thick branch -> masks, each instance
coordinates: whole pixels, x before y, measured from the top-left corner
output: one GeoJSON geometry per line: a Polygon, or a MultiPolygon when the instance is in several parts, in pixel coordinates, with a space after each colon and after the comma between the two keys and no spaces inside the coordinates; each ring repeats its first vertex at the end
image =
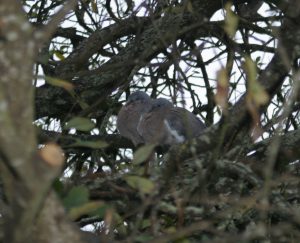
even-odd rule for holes
{"type": "MultiPolygon", "coordinates": [[[[89,57],[101,48],[104,44],[117,38],[129,31],[132,31],[132,24],[136,26],[136,19],[130,19],[119,22],[129,26],[122,31],[120,36],[119,32],[109,32],[115,30],[121,30],[123,25],[120,27],[119,23],[107,28],[96,32],[81,45],[57,68],[56,72],[58,76],[69,80],[73,79],[78,94],[85,93],[85,97],[88,97],[87,103],[92,103],[100,97],[104,99],[119,87],[125,86],[131,80],[132,75],[159,53],[170,45],[174,40],[183,36],[187,33],[192,33],[198,29],[197,36],[208,36],[211,32],[211,26],[208,25],[208,20],[215,11],[223,7],[221,3],[217,1],[202,2],[200,0],[199,5],[203,4],[203,9],[205,6],[205,14],[202,15],[197,13],[197,17],[190,13],[181,14],[165,13],[165,16],[159,19],[152,20],[152,24],[143,29],[134,29],[142,31],[131,42],[114,57],[97,69],[90,71],[77,72],[79,67],[86,62],[89,57]]],[[[51,110],[53,106],[63,110],[70,109],[72,105],[71,99],[68,100],[62,99],[67,96],[63,90],[55,87],[44,86],[37,88],[36,97],[36,106],[37,118],[41,117],[40,110],[40,106],[52,105],[47,109],[51,110]]],[[[149,20],[142,19],[141,23],[145,25],[149,20]]]]}
{"type": "Polygon", "coordinates": [[[116,134],[98,135],[62,135],[62,134],[58,132],[48,131],[41,131],[38,136],[39,138],[39,142],[42,143],[52,142],[56,142],[62,146],[63,147],[68,147],[77,140],[86,141],[100,141],[98,140],[105,142],[109,145],[109,147],[117,149],[122,148],[133,148],[133,144],[127,139],[122,137],[121,136],[116,134]]]}
{"type": "MultiPolygon", "coordinates": [[[[177,162],[178,163],[189,157],[193,156],[194,153],[202,153],[212,149],[223,144],[224,141],[229,142],[234,140],[241,129],[248,126],[251,121],[246,105],[246,93],[240,99],[232,108],[229,112],[229,114],[225,122],[223,121],[206,130],[204,134],[197,140],[196,151],[192,151],[184,146],[176,147],[171,150],[168,161],[170,166],[177,162]],[[225,123],[225,127],[221,125],[225,123]]],[[[298,39],[293,36],[300,36],[300,26],[292,19],[285,19],[280,32],[280,40],[277,51],[271,61],[258,78],[258,80],[267,92],[271,98],[273,97],[281,86],[284,80],[291,68],[293,60],[300,55],[298,47],[300,43],[298,39]]],[[[300,10],[298,14],[294,19],[298,19],[300,15],[300,10]]],[[[261,111],[266,110],[267,106],[261,108],[261,111]]]]}
{"type": "MultiPolygon", "coordinates": [[[[300,151],[299,147],[300,141],[300,130],[294,130],[296,131],[291,131],[281,136],[280,137],[280,143],[276,164],[277,171],[283,169],[290,163],[300,159],[300,151]]],[[[268,152],[269,145],[272,143],[273,138],[269,138],[262,141],[253,145],[250,151],[256,151],[249,156],[246,160],[255,167],[261,167],[266,161],[269,155],[268,152]]]]}

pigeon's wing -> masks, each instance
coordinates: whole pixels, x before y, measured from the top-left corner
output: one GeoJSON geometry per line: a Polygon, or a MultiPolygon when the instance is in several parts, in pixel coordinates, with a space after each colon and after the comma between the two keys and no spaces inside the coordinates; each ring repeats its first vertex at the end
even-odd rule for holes
{"type": "Polygon", "coordinates": [[[161,145],[166,144],[167,131],[165,126],[164,123],[163,115],[158,112],[148,112],[143,115],[138,125],[138,131],[141,136],[145,142],[146,143],[159,144],[161,145]]]}
{"type": "Polygon", "coordinates": [[[194,114],[183,108],[178,107],[174,107],[171,111],[168,116],[167,115],[166,121],[169,127],[170,131],[174,136],[174,137],[177,141],[178,142],[182,142],[186,140],[187,139],[199,136],[201,133],[205,128],[205,126],[203,122],[194,115],[194,114]]]}

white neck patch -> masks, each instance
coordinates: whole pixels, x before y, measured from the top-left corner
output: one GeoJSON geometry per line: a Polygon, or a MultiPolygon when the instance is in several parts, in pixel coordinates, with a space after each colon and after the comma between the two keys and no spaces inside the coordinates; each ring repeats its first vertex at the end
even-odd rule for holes
{"type": "Polygon", "coordinates": [[[172,129],[167,120],[164,120],[164,123],[168,131],[171,135],[176,141],[176,142],[181,143],[185,141],[185,137],[184,136],[179,134],[175,129],[172,129]]]}

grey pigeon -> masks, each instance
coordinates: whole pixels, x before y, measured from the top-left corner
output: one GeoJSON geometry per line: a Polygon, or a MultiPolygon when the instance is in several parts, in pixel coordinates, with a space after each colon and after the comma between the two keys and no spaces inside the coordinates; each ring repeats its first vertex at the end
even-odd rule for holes
{"type": "Polygon", "coordinates": [[[167,100],[163,98],[158,99],[153,101],[151,107],[148,112],[144,113],[142,116],[137,129],[139,133],[143,138],[145,143],[152,143],[160,145],[170,145],[184,142],[188,139],[196,137],[200,135],[205,128],[205,126],[203,122],[197,118],[194,114],[183,108],[178,107],[174,107],[172,103],[167,100]]]}
{"type": "Polygon", "coordinates": [[[141,115],[145,112],[148,111],[151,106],[152,99],[144,92],[140,91],[136,91],[129,96],[126,103],[120,110],[117,117],[117,128],[122,136],[130,139],[135,146],[144,143],[143,139],[137,131],[137,126],[140,120],[141,115]]]}

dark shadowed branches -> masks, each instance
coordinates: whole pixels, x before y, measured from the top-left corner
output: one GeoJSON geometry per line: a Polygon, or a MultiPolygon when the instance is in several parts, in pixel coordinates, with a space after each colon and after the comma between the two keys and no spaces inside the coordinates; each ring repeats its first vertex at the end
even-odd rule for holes
{"type": "Polygon", "coordinates": [[[279,1],[227,0],[80,0],[76,1],[50,0],[2,0],[0,9],[0,241],[9,242],[233,242],[298,242],[300,238],[299,192],[300,126],[300,2],[296,0],[279,1]],[[157,148],[157,158],[150,162],[149,175],[144,174],[143,162],[152,152],[153,145],[134,148],[132,143],[119,135],[116,129],[116,115],[128,96],[135,90],[145,91],[153,98],[161,97],[169,99],[175,106],[184,107],[199,117],[208,126],[200,136],[185,143],[166,148],[157,148]]]}

